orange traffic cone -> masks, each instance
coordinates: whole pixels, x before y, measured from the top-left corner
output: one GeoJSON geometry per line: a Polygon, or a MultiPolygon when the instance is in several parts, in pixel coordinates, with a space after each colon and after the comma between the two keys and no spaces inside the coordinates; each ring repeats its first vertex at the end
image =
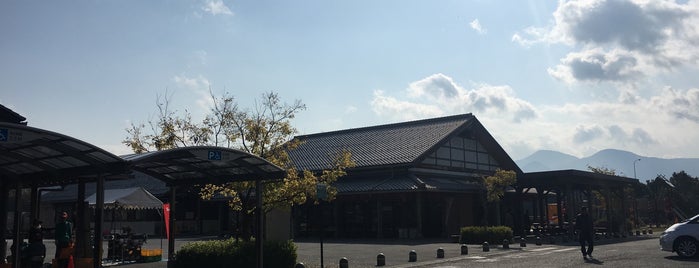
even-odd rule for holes
{"type": "Polygon", "coordinates": [[[70,255],[68,262],[67,268],[75,268],[74,260],[72,255],[70,255]]]}

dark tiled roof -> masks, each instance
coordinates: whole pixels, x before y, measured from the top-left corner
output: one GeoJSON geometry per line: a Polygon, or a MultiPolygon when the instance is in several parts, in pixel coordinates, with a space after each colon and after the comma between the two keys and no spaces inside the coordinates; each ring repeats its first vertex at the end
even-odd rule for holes
{"type": "Polygon", "coordinates": [[[26,118],[20,115],[12,110],[8,108],[3,105],[0,105],[0,122],[5,122],[18,124],[22,124],[26,125],[26,118]]]}
{"type": "Polygon", "coordinates": [[[296,149],[289,152],[290,156],[295,166],[301,170],[320,170],[332,167],[332,162],[343,149],[349,150],[358,167],[365,167],[411,163],[431,148],[447,137],[466,123],[475,118],[471,113],[453,116],[392,124],[330,132],[295,137],[304,142],[296,149]]]}
{"type": "Polygon", "coordinates": [[[338,190],[338,193],[346,194],[353,193],[382,192],[402,192],[418,190],[419,188],[419,184],[416,180],[403,176],[399,177],[387,178],[369,178],[359,179],[343,180],[341,179],[333,184],[338,190]]]}
{"type": "Polygon", "coordinates": [[[457,192],[482,190],[483,186],[479,183],[466,180],[463,178],[428,176],[430,177],[416,177],[412,175],[393,176],[381,179],[381,177],[344,179],[342,178],[333,184],[337,189],[339,193],[344,194],[380,192],[408,192],[420,190],[429,191],[440,191],[457,192]]]}

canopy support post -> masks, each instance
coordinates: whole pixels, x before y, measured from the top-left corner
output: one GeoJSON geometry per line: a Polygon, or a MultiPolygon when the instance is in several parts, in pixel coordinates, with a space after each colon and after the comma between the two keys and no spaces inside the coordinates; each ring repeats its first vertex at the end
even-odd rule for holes
{"type": "Polygon", "coordinates": [[[98,175],[96,183],[96,197],[95,220],[95,231],[94,240],[93,261],[93,268],[100,268],[102,260],[102,237],[101,233],[103,222],[104,198],[104,179],[102,175],[98,175]]]}
{"type": "Polygon", "coordinates": [[[263,268],[263,239],[264,241],[263,228],[264,230],[263,222],[262,191],[262,185],[261,181],[262,179],[258,177],[256,180],[255,192],[256,194],[256,222],[257,232],[255,237],[255,241],[257,253],[257,268],[263,268]]]}
{"type": "Polygon", "coordinates": [[[170,195],[169,200],[170,206],[169,225],[168,236],[169,234],[168,245],[168,255],[167,268],[173,268],[175,263],[175,238],[174,236],[176,208],[176,186],[170,186],[170,195]]]}

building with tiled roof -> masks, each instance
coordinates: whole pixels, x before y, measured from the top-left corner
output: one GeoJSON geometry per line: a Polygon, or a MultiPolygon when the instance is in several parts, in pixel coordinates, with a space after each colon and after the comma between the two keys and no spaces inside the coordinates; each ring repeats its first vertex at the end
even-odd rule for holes
{"type": "MultiPolygon", "coordinates": [[[[458,233],[460,227],[480,224],[484,213],[483,202],[485,190],[481,182],[482,178],[493,174],[496,169],[511,170],[521,174],[521,170],[472,113],[452,116],[307,135],[295,137],[303,142],[298,148],[289,152],[294,165],[300,170],[318,171],[330,168],[336,156],[345,149],[351,153],[357,167],[348,170],[348,174],[333,184],[338,190],[338,196],[323,213],[335,236],[342,237],[377,237],[381,238],[436,237],[458,233]]],[[[313,208],[301,206],[294,210],[295,234],[303,237],[315,223],[313,208]]]]}

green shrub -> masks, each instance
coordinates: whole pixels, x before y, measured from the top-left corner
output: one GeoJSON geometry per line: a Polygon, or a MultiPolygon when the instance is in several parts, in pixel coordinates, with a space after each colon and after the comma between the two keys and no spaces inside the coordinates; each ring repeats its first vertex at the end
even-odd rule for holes
{"type": "MultiPolygon", "coordinates": [[[[227,240],[220,240],[193,242],[184,245],[176,254],[175,268],[196,267],[256,267],[256,250],[254,241],[243,242],[232,239],[227,240]]],[[[263,247],[264,267],[274,268],[281,267],[293,267],[296,263],[297,257],[295,244],[291,241],[265,241],[263,247]]]]}
{"type": "Polygon", "coordinates": [[[486,241],[490,244],[501,244],[504,239],[508,239],[511,243],[513,238],[513,233],[511,228],[506,226],[492,226],[488,227],[482,226],[468,226],[466,227],[462,227],[460,231],[460,243],[465,244],[480,244],[486,241]]]}

